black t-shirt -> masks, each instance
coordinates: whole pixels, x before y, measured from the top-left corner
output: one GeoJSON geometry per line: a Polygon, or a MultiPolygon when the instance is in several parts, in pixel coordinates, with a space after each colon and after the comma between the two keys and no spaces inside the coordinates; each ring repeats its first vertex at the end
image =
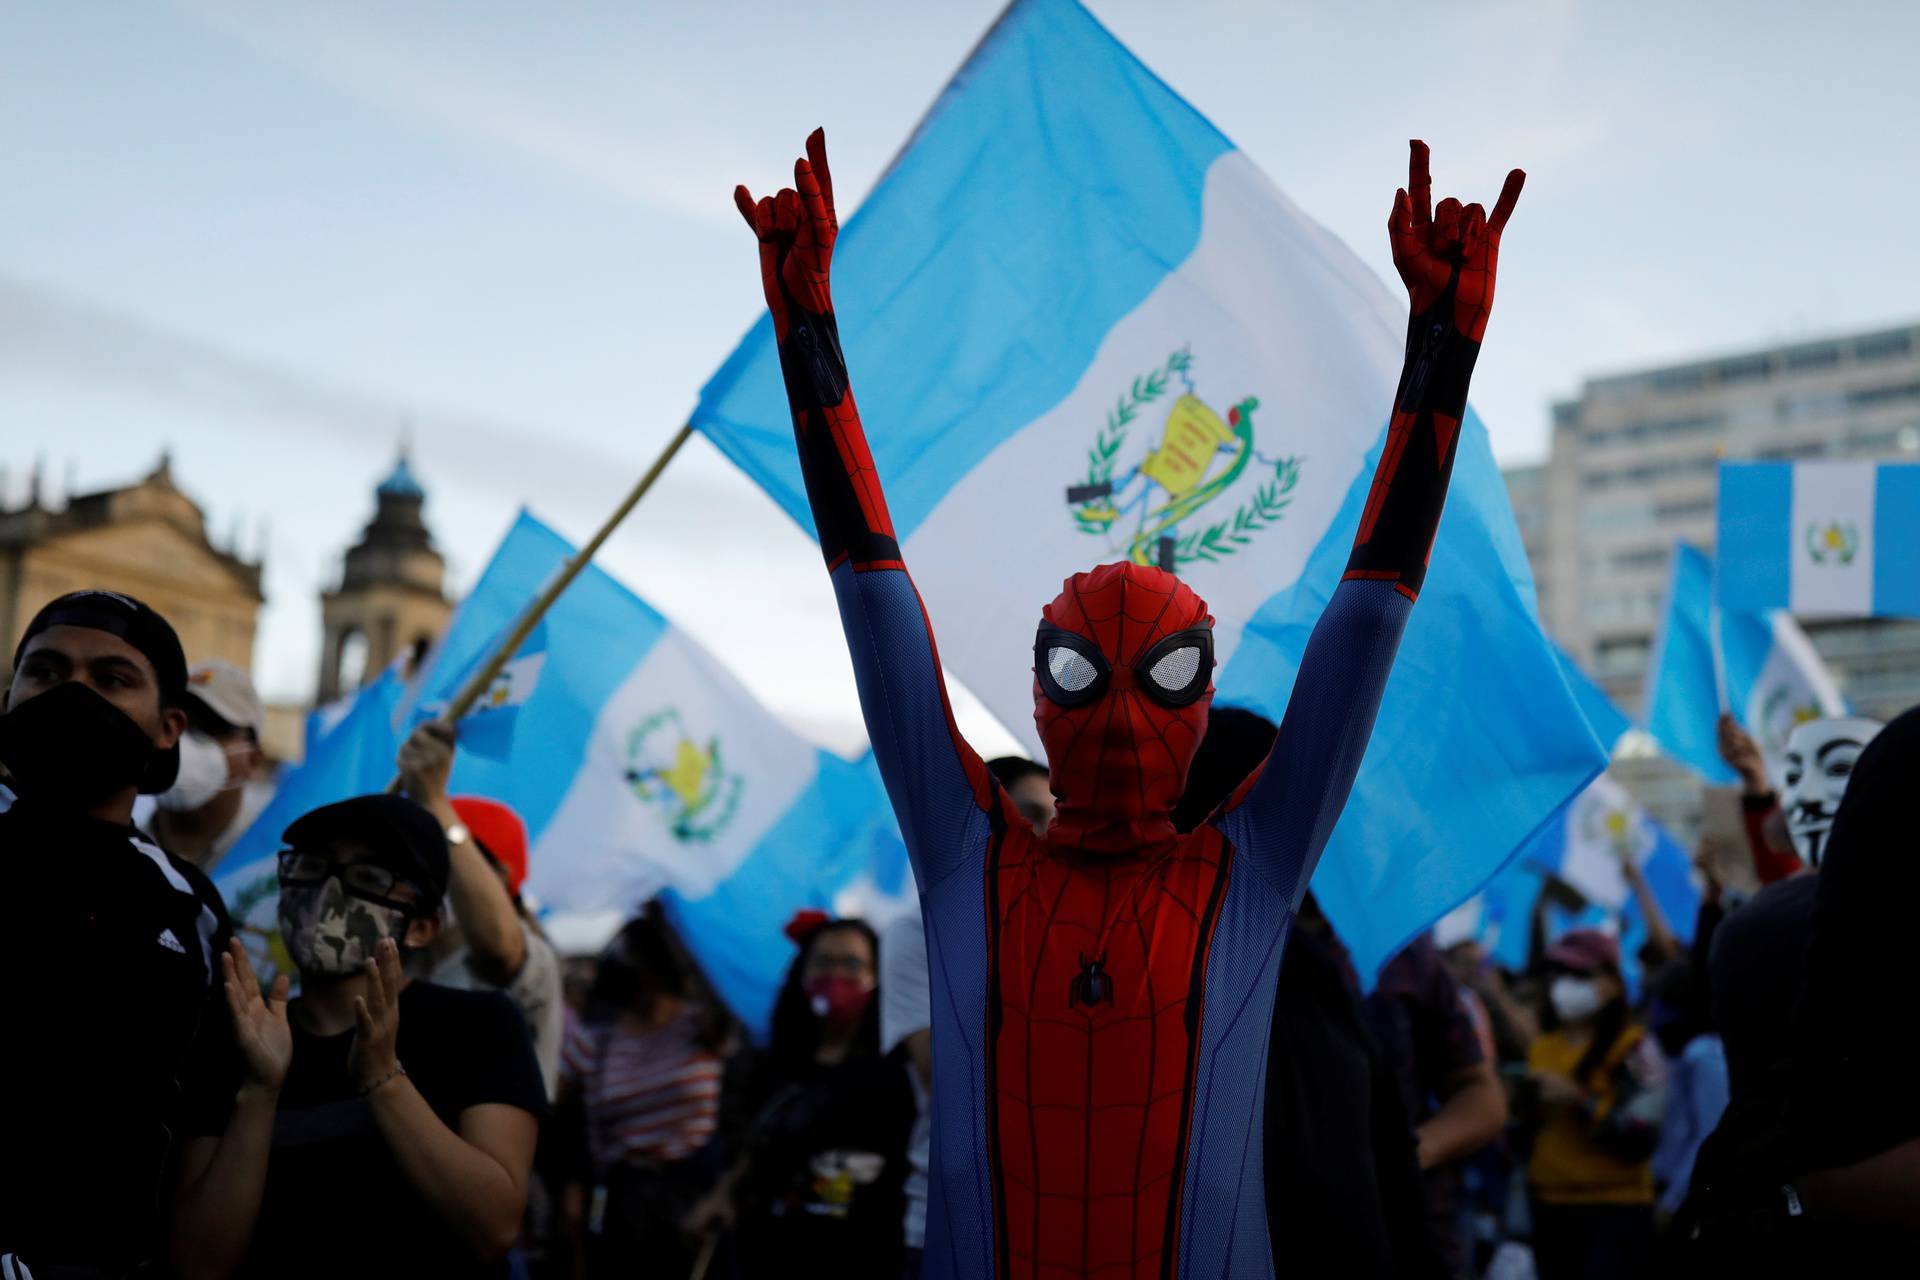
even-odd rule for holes
{"type": "Polygon", "coordinates": [[[750,1171],[740,1193],[740,1222],[736,1233],[746,1276],[793,1275],[813,1264],[845,1280],[898,1277],[902,1261],[904,1197],[908,1141],[916,1109],[902,1056],[858,1058],[832,1065],[812,1064],[798,1076],[775,1083],[751,1125],[747,1139],[750,1171]]]}
{"type": "Polygon", "coordinates": [[[1367,1028],[1355,977],[1341,947],[1297,926],[1289,935],[1278,979],[1267,1068],[1265,1131],[1265,1192],[1276,1273],[1397,1280],[1443,1274],[1442,1263],[1430,1237],[1413,1136],[1392,1067],[1367,1028]]]}
{"type": "MultiPolygon", "coordinates": [[[[377,1125],[370,1104],[358,1097],[347,1069],[353,1031],[325,1037],[302,1030],[295,1017],[293,1062],[280,1096],[262,1204],[242,1276],[482,1277],[506,1275],[506,1262],[482,1264],[408,1183],[377,1125]]],[[[510,1000],[500,993],[459,991],[415,981],[401,993],[397,1055],[412,1083],[444,1123],[457,1132],[463,1110],[487,1103],[506,1104],[543,1117],[548,1103],[526,1025],[510,1000]]],[[[224,1126],[223,1115],[204,1116],[201,1133],[218,1133],[224,1126]]]]}
{"type": "Polygon", "coordinates": [[[0,1061],[0,1252],[16,1251],[38,1272],[60,1263],[122,1273],[158,1252],[162,1185],[188,1095],[201,1093],[194,1075],[218,1078],[211,1091],[231,1096],[231,1043],[223,1000],[211,980],[226,944],[225,909],[206,877],[132,829],[76,814],[43,811],[0,786],[0,1021],[9,1044],[0,1061]]]}
{"type": "Polygon", "coordinates": [[[1802,874],[1768,886],[1726,917],[1715,931],[1710,956],[1712,1016],[1727,1053],[1731,1114],[1751,1113],[1756,1123],[1777,1124],[1783,1115],[1789,1088],[1793,1015],[1803,983],[1803,961],[1819,885],[1817,874],[1802,874]]]}
{"type": "MultiPolygon", "coordinates": [[[[1483,1063],[1485,1057],[1477,1030],[1461,998],[1459,986],[1431,938],[1421,936],[1394,956],[1380,973],[1375,989],[1364,1001],[1370,1031],[1393,1073],[1406,1117],[1416,1127],[1426,1122],[1438,1109],[1455,1074],[1483,1063]]],[[[1427,1170],[1423,1176],[1429,1223],[1437,1246],[1452,1272],[1463,1269],[1463,1244],[1458,1227],[1461,1176],[1458,1164],[1450,1163],[1427,1170]]]]}

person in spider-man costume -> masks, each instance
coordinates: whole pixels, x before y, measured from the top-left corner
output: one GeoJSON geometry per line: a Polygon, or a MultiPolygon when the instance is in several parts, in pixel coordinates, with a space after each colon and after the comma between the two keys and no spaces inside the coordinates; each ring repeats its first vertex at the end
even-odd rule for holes
{"type": "Polygon", "coordinates": [[[1431,210],[1426,146],[1413,142],[1410,187],[1397,193],[1389,226],[1394,258],[1412,301],[1404,372],[1348,569],[1311,636],[1277,740],[1266,762],[1208,821],[1184,836],[1170,822],[1211,702],[1213,657],[1207,605],[1172,573],[1123,562],[1075,574],[1042,613],[1033,651],[1036,721],[1048,758],[1059,815],[1042,837],[1027,825],[953,724],[929,623],[904,563],[849,385],[828,283],[836,219],[822,133],[814,132],[790,189],[756,202],[743,186],[735,200],[756,236],[809,499],[852,653],[865,720],[922,889],[933,995],[933,1134],[924,1274],[934,1277],[1243,1277],[1272,1275],[1259,1139],[1268,1027],[1284,936],[1360,764],[1403,627],[1423,580],[1450,473],[1470,377],[1492,302],[1498,245],[1525,175],[1512,172],[1492,213],[1450,199],[1431,210]]]}

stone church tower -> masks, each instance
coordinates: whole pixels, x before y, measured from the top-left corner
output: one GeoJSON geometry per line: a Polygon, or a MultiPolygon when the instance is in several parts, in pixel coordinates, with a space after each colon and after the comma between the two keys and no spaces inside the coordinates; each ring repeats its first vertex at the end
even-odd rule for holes
{"type": "Polygon", "coordinates": [[[234,546],[218,547],[209,535],[203,510],[175,485],[169,458],[163,455],[158,465],[140,481],[124,487],[70,496],[62,507],[43,500],[38,466],[25,505],[13,508],[6,501],[0,480],[0,671],[8,667],[20,633],[44,604],[70,591],[95,587],[128,593],[152,605],[175,626],[190,663],[218,657],[247,670],[252,664],[257,615],[263,602],[261,562],[243,558],[234,546]]]}
{"type": "Polygon", "coordinates": [[[426,494],[413,475],[404,447],[392,471],[376,490],[376,512],[356,545],[346,553],[340,586],[322,596],[323,644],[317,701],[323,705],[353,691],[404,652],[416,658],[433,642],[448,620],[453,607],[443,593],[444,563],[421,516],[426,494]]]}

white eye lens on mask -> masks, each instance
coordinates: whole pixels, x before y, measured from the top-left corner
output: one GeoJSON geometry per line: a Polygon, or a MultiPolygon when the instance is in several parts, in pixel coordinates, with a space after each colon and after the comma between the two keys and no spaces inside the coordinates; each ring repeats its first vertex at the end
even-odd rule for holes
{"type": "Polygon", "coordinates": [[[1047,658],[1049,670],[1054,680],[1063,689],[1071,693],[1078,693],[1088,688],[1098,676],[1098,669],[1083,655],[1074,649],[1063,646],[1058,646],[1050,650],[1047,658]]]}
{"type": "Polygon", "coordinates": [[[1558,1018],[1564,1022],[1579,1022],[1598,1012],[1602,1004],[1601,993],[1597,982],[1593,979],[1570,976],[1562,976],[1554,979],[1549,988],[1549,999],[1558,1018]]]}
{"type": "Polygon", "coordinates": [[[211,801],[226,788],[229,769],[228,755],[220,743],[196,731],[189,731],[179,741],[179,769],[174,784],[156,798],[157,805],[164,810],[182,812],[197,809],[211,801]]]}
{"type": "Polygon", "coordinates": [[[1149,672],[1151,680],[1163,690],[1174,691],[1183,690],[1193,682],[1199,670],[1202,655],[1199,647],[1195,645],[1179,647],[1156,661],[1149,672]]]}

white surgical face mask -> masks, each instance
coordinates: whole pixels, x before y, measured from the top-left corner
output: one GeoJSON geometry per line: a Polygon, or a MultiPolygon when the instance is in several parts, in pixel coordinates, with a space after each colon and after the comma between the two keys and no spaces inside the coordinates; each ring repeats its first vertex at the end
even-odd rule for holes
{"type": "Polygon", "coordinates": [[[1881,728],[1879,722],[1858,718],[1832,718],[1809,721],[1794,728],[1784,748],[1781,805],[1795,852],[1807,866],[1819,867],[1827,836],[1852,772],[1853,764],[1865,746],[1881,728]]]}
{"type": "Polygon", "coordinates": [[[1600,1010],[1603,1002],[1599,985],[1594,979],[1564,975],[1553,979],[1549,989],[1549,999],[1558,1018],[1564,1023],[1579,1022],[1591,1017],[1600,1010]]]}
{"type": "Polygon", "coordinates": [[[174,784],[155,799],[161,809],[178,812],[195,810],[210,802],[227,788],[229,779],[229,758],[226,749],[213,739],[196,731],[189,731],[179,741],[179,770],[174,784]]]}

